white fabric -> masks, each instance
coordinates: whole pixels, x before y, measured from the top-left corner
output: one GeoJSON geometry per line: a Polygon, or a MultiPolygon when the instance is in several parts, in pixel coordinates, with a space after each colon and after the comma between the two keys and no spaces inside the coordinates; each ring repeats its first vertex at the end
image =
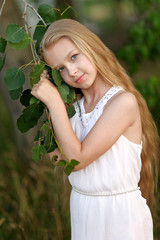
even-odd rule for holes
{"type": "MultiPolygon", "coordinates": [[[[83,169],[70,174],[69,179],[72,186],[80,192],[73,190],[72,189],[70,201],[71,223],[71,240],[153,240],[153,229],[152,216],[144,198],[141,195],[140,190],[137,190],[138,184],[140,178],[141,164],[141,160],[140,156],[142,148],[142,144],[136,144],[128,140],[125,136],[121,135],[115,144],[103,155],[83,169]],[[95,196],[96,193],[101,195],[102,196],[95,196]],[[94,193],[94,194],[82,194],[84,193],[94,193]],[[103,197],[100,193],[105,193],[103,197]],[[136,191],[128,191],[132,189],[136,191]]],[[[92,112],[85,114],[83,103],[84,101],[84,96],[78,103],[75,103],[76,114],[70,120],[73,128],[78,138],[82,141],[92,128],[102,113],[104,105],[108,102],[110,98],[123,88],[114,85],[100,100],[92,112]]]]}

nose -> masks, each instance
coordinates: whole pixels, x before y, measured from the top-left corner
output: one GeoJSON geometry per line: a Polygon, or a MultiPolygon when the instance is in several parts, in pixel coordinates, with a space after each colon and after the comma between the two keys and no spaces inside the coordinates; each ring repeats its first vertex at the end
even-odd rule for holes
{"type": "Polygon", "coordinates": [[[70,76],[75,76],[77,73],[77,68],[74,64],[70,64],[68,67],[68,72],[70,76]]]}

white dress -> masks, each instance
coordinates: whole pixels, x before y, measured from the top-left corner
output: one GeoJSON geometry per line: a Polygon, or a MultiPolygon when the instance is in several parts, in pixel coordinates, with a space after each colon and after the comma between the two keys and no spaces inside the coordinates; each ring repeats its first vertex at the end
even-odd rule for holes
{"type": "MultiPolygon", "coordinates": [[[[141,164],[141,156],[142,144],[136,144],[128,140],[125,136],[121,135],[115,144],[99,158],[83,169],[70,174],[69,180],[73,188],[71,194],[70,202],[71,224],[71,239],[74,240],[153,240],[153,229],[152,216],[144,198],[142,197],[138,184],[140,178],[141,164]]],[[[84,101],[84,96],[79,102],[79,104],[75,103],[76,114],[71,119],[71,124],[79,140],[82,141],[92,128],[102,113],[104,106],[112,96],[123,88],[114,85],[100,100],[92,112],[85,114],[83,103],[84,101]]]]}

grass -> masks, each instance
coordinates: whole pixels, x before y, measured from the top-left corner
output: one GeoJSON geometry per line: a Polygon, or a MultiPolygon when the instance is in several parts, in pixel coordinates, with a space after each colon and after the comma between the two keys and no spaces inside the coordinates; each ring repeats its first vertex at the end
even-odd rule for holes
{"type": "Polygon", "coordinates": [[[12,129],[9,115],[1,97],[0,100],[0,107],[1,111],[0,118],[0,193],[0,239],[7,240],[51,240],[70,240],[69,196],[70,189],[68,182],[65,178],[62,170],[53,167],[48,159],[46,159],[38,163],[34,163],[32,159],[28,162],[21,160],[17,155],[12,133],[12,129]]]}

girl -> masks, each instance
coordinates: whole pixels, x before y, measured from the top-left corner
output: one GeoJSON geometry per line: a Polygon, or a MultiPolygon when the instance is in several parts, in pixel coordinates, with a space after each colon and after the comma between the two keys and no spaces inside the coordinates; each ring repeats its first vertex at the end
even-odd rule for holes
{"type": "MultiPolygon", "coordinates": [[[[101,41],[98,37],[83,25],[74,20],[68,19],[63,19],[52,23],[46,32],[41,44],[41,56],[46,63],[59,71],[63,80],[72,87],[81,89],[83,96],[79,101],[74,103],[76,113],[69,121],[66,111],[65,106],[56,88],[47,78],[47,73],[44,71],[38,84],[33,87],[32,94],[37,98],[44,102],[49,110],[56,138],[62,150],[69,159],[75,159],[80,162],[69,176],[69,180],[73,188],[71,194],[70,204],[71,220],[71,230],[72,240],[153,240],[153,229],[151,213],[147,204],[151,203],[153,199],[154,189],[154,179],[153,174],[157,174],[158,156],[158,136],[156,128],[145,102],[135,88],[130,79],[118,62],[113,54],[101,41]]],[[[51,155],[51,157],[59,152],[58,148],[51,155]]]]}

